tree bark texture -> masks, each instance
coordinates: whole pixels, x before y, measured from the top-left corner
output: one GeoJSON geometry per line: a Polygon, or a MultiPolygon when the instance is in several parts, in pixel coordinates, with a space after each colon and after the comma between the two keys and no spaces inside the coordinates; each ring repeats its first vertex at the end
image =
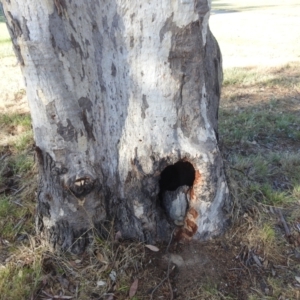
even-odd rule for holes
{"type": "Polygon", "coordinates": [[[38,190],[37,226],[56,247],[78,253],[83,251],[95,232],[104,235],[107,222],[114,222],[115,230],[120,230],[124,238],[135,239],[150,243],[169,240],[171,233],[176,226],[176,237],[180,239],[207,239],[221,233],[226,223],[230,201],[220,153],[217,142],[217,121],[222,75],[220,50],[208,26],[210,0],[155,0],[151,1],[123,0],[5,0],[3,4],[8,26],[27,86],[27,91],[31,112],[39,166],[40,182],[38,190]]]}

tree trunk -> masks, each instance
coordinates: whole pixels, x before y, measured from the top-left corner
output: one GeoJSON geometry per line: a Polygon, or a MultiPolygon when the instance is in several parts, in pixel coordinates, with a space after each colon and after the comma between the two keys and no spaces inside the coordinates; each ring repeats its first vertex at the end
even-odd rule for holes
{"type": "Polygon", "coordinates": [[[3,4],[9,30],[27,85],[27,91],[31,112],[39,167],[40,181],[38,190],[37,225],[55,247],[77,253],[82,252],[95,233],[105,236],[107,225],[113,221],[115,230],[121,232],[123,238],[140,240],[150,243],[168,240],[175,227],[177,239],[207,239],[222,232],[226,223],[229,206],[228,190],[217,140],[217,119],[222,75],[220,50],[208,26],[210,3],[206,0],[137,1],[111,0],[72,1],[60,0],[7,0],[3,4]]]}

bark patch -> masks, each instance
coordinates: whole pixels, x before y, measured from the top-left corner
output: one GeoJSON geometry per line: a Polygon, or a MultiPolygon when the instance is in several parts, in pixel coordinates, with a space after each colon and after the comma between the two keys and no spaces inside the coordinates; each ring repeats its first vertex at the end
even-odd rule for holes
{"type": "Polygon", "coordinates": [[[96,141],[95,137],[93,133],[93,126],[92,124],[88,122],[88,119],[87,114],[85,109],[82,113],[81,118],[83,122],[85,129],[87,133],[88,140],[91,140],[96,141]]]}
{"type": "Polygon", "coordinates": [[[114,63],[112,63],[111,68],[111,74],[114,78],[116,75],[117,71],[116,67],[114,63]]]}
{"type": "Polygon", "coordinates": [[[194,4],[194,8],[195,12],[197,12],[198,13],[200,17],[204,17],[209,11],[209,9],[208,0],[195,0],[194,4]]]}
{"type": "Polygon", "coordinates": [[[172,15],[168,18],[167,19],[165,23],[161,29],[159,34],[160,36],[160,42],[162,42],[164,38],[165,35],[168,31],[175,32],[175,31],[177,27],[173,21],[173,17],[174,15],[172,12],[172,15]]]}
{"type": "Polygon", "coordinates": [[[23,17],[22,28],[23,33],[24,37],[25,42],[26,41],[30,40],[30,33],[27,25],[27,21],[26,18],[23,17]]]}
{"type": "Polygon", "coordinates": [[[65,28],[64,22],[59,16],[57,13],[54,13],[49,16],[49,30],[51,34],[52,45],[54,48],[56,47],[63,51],[67,52],[71,47],[71,44],[65,28]]]}
{"type": "Polygon", "coordinates": [[[89,122],[87,112],[90,113],[92,112],[92,108],[93,104],[92,104],[91,100],[85,97],[81,97],[78,101],[80,108],[82,108],[81,121],[82,119],[87,135],[89,141],[90,139],[94,141],[96,140],[94,135],[93,132],[93,127],[92,122],[89,122]]]}
{"type": "Polygon", "coordinates": [[[81,109],[86,110],[89,112],[91,112],[92,111],[92,107],[93,105],[90,99],[85,97],[81,97],[78,101],[79,105],[81,109]]]}
{"type": "Polygon", "coordinates": [[[79,52],[81,59],[85,58],[84,57],[84,55],[80,44],[78,43],[73,35],[72,33],[71,38],[71,44],[75,50],[77,54],[79,52]]]}
{"type": "Polygon", "coordinates": [[[75,139],[77,142],[77,132],[76,130],[69,119],[67,119],[67,126],[63,126],[61,122],[60,121],[57,125],[57,133],[62,136],[65,141],[72,141],[75,139]]]}
{"type": "Polygon", "coordinates": [[[204,53],[204,49],[202,45],[202,33],[201,35],[202,24],[199,22],[193,22],[182,28],[178,28],[174,33],[171,25],[166,24],[162,30],[162,34],[170,28],[172,29],[171,48],[168,58],[174,79],[179,83],[179,88],[174,97],[174,100],[178,114],[176,128],[180,128],[185,136],[190,139],[196,144],[200,143],[198,135],[198,128],[205,128],[205,121],[201,111],[202,93],[202,88],[205,81],[203,59],[204,53]]]}
{"type": "Polygon", "coordinates": [[[10,11],[7,12],[10,21],[10,25],[8,21],[7,23],[7,27],[9,31],[12,38],[13,48],[14,51],[21,65],[24,66],[24,60],[22,56],[21,49],[18,43],[17,38],[22,36],[23,33],[18,20],[13,17],[10,11]]]}
{"type": "Polygon", "coordinates": [[[149,107],[149,105],[147,101],[147,97],[148,96],[144,95],[142,97],[142,105],[141,109],[142,111],[141,116],[144,120],[146,118],[146,114],[145,113],[146,109],[150,108],[149,107]]]}

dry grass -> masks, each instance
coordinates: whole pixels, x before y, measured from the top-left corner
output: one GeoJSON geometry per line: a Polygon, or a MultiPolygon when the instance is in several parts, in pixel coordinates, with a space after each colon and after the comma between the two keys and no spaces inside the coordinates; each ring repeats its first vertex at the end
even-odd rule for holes
{"type": "Polygon", "coordinates": [[[86,253],[81,256],[75,256],[65,253],[58,254],[48,251],[43,254],[44,283],[39,292],[39,295],[60,295],[71,296],[77,299],[98,299],[112,294],[121,299],[126,299],[131,285],[135,277],[142,269],[142,264],[145,254],[145,250],[144,245],[133,243],[120,243],[112,240],[108,241],[99,240],[99,238],[95,237],[95,243],[91,245],[86,253]]]}

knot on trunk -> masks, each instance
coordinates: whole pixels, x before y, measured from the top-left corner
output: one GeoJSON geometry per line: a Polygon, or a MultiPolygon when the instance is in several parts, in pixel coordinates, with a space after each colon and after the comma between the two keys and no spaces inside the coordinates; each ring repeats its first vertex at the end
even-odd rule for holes
{"type": "Polygon", "coordinates": [[[94,179],[89,175],[84,175],[82,176],[76,176],[76,177],[69,180],[68,185],[69,188],[74,195],[79,198],[85,197],[87,195],[92,192],[92,191],[95,187],[95,183],[97,181],[94,179]]]}

